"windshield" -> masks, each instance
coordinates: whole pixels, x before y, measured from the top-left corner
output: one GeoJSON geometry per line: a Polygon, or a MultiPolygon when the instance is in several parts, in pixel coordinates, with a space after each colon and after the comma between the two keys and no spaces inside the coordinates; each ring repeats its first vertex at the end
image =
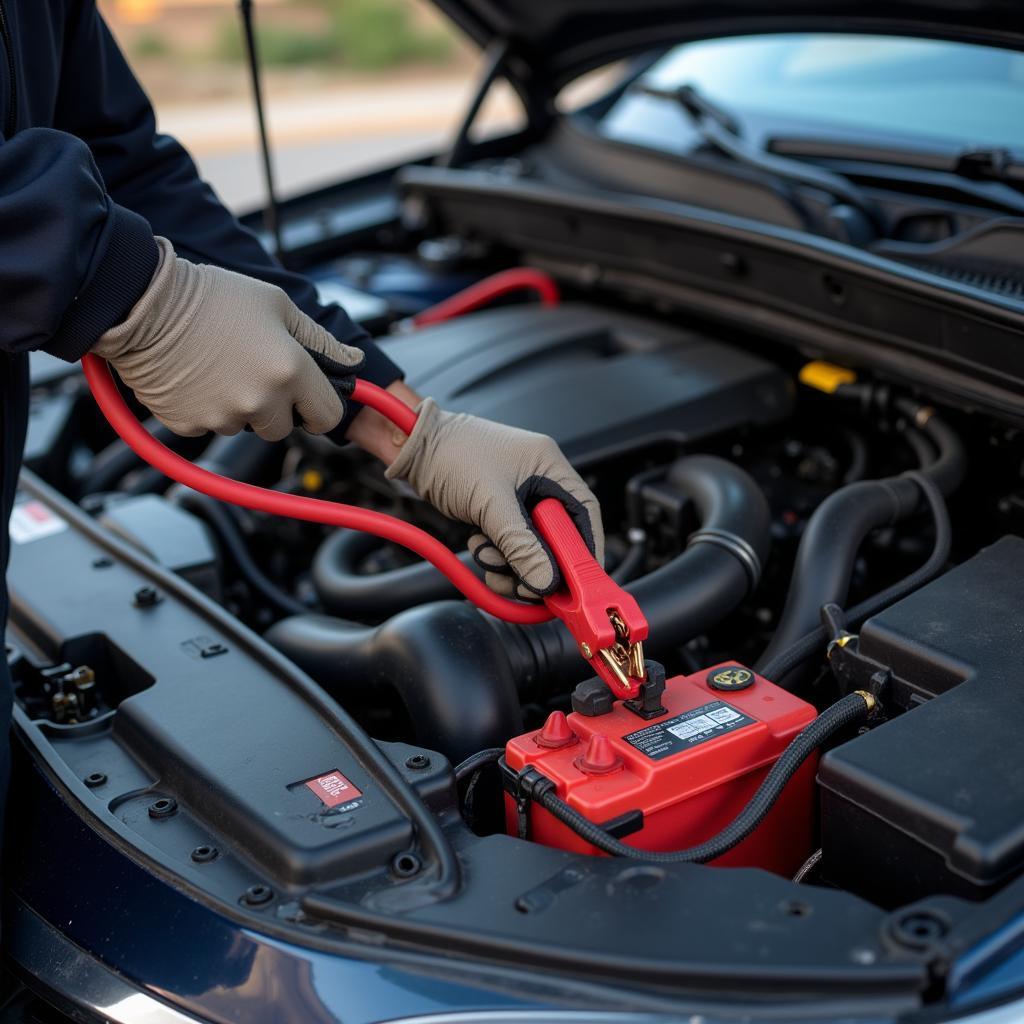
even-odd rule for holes
{"type": "MultiPolygon", "coordinates": [[[[874,140],[957,150],[986,147],[1024,150],[1024,54],[987,47],[921,39],[831,34],[791,34],[705,41],[678,46],[654,63],[640,79],[644,84],[669,89],[690,85],[737,116],[744,130],[754,138],[766,135],[814,136],[838,139],[874,140]]],[[[601,132],[619,140],[679,152],[692,148],[698,136],[681,111],[655,98],[627,90],[601,118],[601,132]]]]}

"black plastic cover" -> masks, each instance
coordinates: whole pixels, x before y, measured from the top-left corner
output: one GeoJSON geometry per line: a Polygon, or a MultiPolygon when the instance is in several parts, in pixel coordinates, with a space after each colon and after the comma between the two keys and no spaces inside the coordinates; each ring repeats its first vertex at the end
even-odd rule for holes
{"type": "Polygon", "coordinates": [[[447,409],[470,413],[553,436],[573,463],[581,464],[653,441],[693,442],[745,425],[759,425],[782,419],[792,409],[792,385],[787,375],[767,361],[686,330],[584,304],[566,304],[554,309],[531,306],[496,309],[384,341],[381,348],[405,370],[409,384],[447,409]]]}
{"type": "Polygon", "coordinates": [[[45,528],[12,544],[9,578],[12,597],[11,638],[30,667],[66,662],[89,664],[111,711],[90,720],[56,727],[43,719],[22,726],[47,738],[79,779],[100,771],[105,781],[90,792],[100,810],[157,846],[170,842],[175,859],[188,861],[189,840],[232,851],[233,858],[257,872],[257,878],[293,885],[323,883],[386,866],[392,857],[415,846],[414,828],[343,737],[339,728],[272,664],[245,634],[229,635],[212,623],[192,601],[182,600],[88,539],[60,510],[48,508],[45,528]],[[172,818],[155,820],[149,809],[159,799],[172,799],[177,809],[172,818]],[[327,776],[341,776],[354,800],[337,801],[338,783],[327,776]]]}
{"type": "Polygon", "coordinates": [[[1024,733],[1024,676],[1021,672],[1021,640],[1024,630],[1024,538],[1007,536],[939,579],[868,621],[861,632],[860,652],[893,670],[895,691],[910,695],[911,710],[827,754],[820,767],[824,861],[829,880],[894,904],[941,892],[979,899],[1024,870],[1024,760],[1021,756],[1021,738],[1024,733]]]}

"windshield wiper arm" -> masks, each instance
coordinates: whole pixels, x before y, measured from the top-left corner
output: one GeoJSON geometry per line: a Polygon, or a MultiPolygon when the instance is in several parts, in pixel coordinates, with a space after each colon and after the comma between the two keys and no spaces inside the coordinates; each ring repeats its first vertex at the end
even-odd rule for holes
{"type": "Polygon", "coordinates": [[[860,212],[874,230],[878,231],[879,219],[874,205],[852,181],[840,174],[766,151],[744,139],[736,118],[711,101],[690,83],[669,90],[637,82],[632,88],[641,94],[675,103],[688,115],[703,140],[709,145],[738,162],[789,181],[821,190],[860,212]]]}
{"type": "Polygon", "coordinates": [[[1010,150],[1003,148],[981,148],[964,150],[957,155],[952,172],[959,176],[973,180],[992,181],[1020,186],[1024,185],[1024,161],[1017,158],[1010,150]]]}
{"type": "Polygon", "coordinates": [[[1024,160],[1009,150],[997,148],[945,150],[896,146],[889,143],[800,135],[796,136],[774,136],[766,141],[766,149],[782,157],[827,161],[842,168],[846,173],[903,186],[941,185],[955,189],[971,199],[1020,216],[1024,211],[1024,160]]]}

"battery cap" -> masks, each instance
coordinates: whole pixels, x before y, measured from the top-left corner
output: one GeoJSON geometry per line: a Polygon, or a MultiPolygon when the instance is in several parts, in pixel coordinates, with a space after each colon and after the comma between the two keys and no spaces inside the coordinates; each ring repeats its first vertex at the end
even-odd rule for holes
{"type": "Polygon", "coordinates": [[[607,736],[597,733],[592,736],[587,747],[586,752],[575,761],[576,766],[582,772],[592,775],[601,775],[610,773],[621,767],[623,762],[616,754],[607,736]]]}
{"type": "Polygon", "coordinates": [[[565,714],[561,711],[553,711],[547,719],[543,727],[534,739],[538,746],[549,749],[557,749],[577,742],[577,737],[569,725],[565,714]]]}

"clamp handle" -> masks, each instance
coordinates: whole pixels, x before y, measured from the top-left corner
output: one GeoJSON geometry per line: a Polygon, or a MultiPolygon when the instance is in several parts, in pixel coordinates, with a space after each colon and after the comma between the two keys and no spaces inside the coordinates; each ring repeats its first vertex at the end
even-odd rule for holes
{"type": "Polygon", "coordinates": [[[612,579],[595,559],[563,505],[557,499],[547,498],[538,503],[532,511],[534,525],[553,553],[562,575],[563,587],[543,599],[547,608],[564,623],[578,644],[581,654],[599,677],[609,685],[617,698],[635,699],[646,676],[642,645],[648,634],[648,624],[635,599],[612,579]]]}

